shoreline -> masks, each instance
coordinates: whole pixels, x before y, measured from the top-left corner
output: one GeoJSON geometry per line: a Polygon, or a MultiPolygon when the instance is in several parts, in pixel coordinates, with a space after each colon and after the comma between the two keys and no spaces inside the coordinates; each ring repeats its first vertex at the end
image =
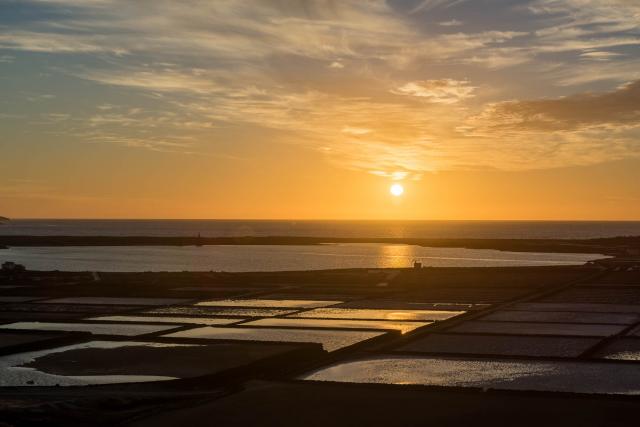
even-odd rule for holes
{"type": "Polygon", "coordinates": [[[610,256],[623,256],[640,252],[640,236],[587,239],[467,239],[460,238],[440,239],[408,238],[381,238],[307,237],[271,236],[263,237],[163,237],[141,236],[0,236],[0,249],[6,249],[10,247],[36,247],[87,246],[195,246],[218,245],[315,245],[337,243],[366,243],[403,244],[427,247],[481,249],[488,249],[516,252],[561,253],[576,253],[599,254],[610,256]]]}

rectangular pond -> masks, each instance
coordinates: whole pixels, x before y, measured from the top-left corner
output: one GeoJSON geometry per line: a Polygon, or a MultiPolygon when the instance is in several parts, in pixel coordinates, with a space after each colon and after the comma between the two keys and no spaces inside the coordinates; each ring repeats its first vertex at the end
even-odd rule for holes
{"type": "Polygon", "coordinates": [[[492,313],[482,317],[481,320],[490,321],[529,322],[545,322],[568,323],[605,324],[632,324],[640,320],[640,316],[632,313],[600,313],[578,312],[546,311],[518,311],[505,310],[492,313]]]}
{"type": "Polygon", "coordinates": [[[149,306],[179,304],[190,300],[187,299],[171,298],[149,298],[127,297],[66,297],[64,298],[58,298],[39,301],[37,303],[50,304],[78,304],[101,305],[134,305],[149,306]]]}
{"type": "Polygon", "coordinates": [[[333,319],[316,319],[294,318],[271,318],[257,320],[245,323],[242,325],[253,326],[284,327],[307,328],[323,328],[346,329],[370,329],[397,330],[404,334],[424,326],[431,324],[431,322],[411,322],[376,320],[355,320],[333,319]]]}
{"type": "Polygon", "coordinates": [[[356,383],[367,383],[461,387],[472,387],[486,389],[519,390],[582,393],[640,395],[640,369],[632,364],[520,360],[496,360],[467,358],[401,357],[378,357],[361,359],[337,364],[300,377],[304,380],[356,383]]]}
{"type": "Polygon", "coordinates": [[[223,325],[236,323],[245,319],[233,318],[217,318],[195,317],[176,317],[154,316],[126,316],[105,316],[89,318],[84,320],[98,321],[121,322],[150,323],[162,323],[185,324],[212,325],[223,325]]]}
{"type": "Polygon", "coordinates": [[[618,339],[610,343],[604,348],[599,350],[595,356],[606,359],[632,361],[640,361],[640,339],[634,338],[624,338],[622,339],[618,339]]]}
{"type": "Polygon", "coordinates": [[[88,332],[93,334],[106,335],[135,336],[165,331],[175,329],[175,325],[169,326],[142,324],[122,324],[100,323],[69,323],[47,322],[16,322],[10,324],[0,325],[0,329],[17,330],[57,331],[78,332],[88,332]]]}
{"type": "Polygon", "coordinates": [[[196,306],[237,307],[270,308],[311,308],[324,307],[341,303],[344,301],[322,300],[308,300],[286,299],[226,299],[224,300],[213,300],[198,302],[196,306]]]}
{"type": "Polygon", "coordinates": [[[220,340],[270,341],[283,342],[299,342],[320,343],[327,352],[335,351],[385,334],[385,332],[333,330],[303,329],[252,328],[244,328],[204,327],[170,334],[163,336],[174,338],[190,338],[220,340]]]}
{"type": "Polygon", "coordinates": [[[460,335],[456,334],[432,334],[422,338],[417,339],[395,350],[401,352],[438,353],[510,356],[549,357],[577,357],[601,341],[599,338],[580,338],[541,336],[460,335]]]}
{"type": "Polygon", "coordinates": [[[596,303],[551,303],[532,302],[528,303],[521,303],[515,304],[509,307],[510,310],[539,311],[552,311],[575,312],[587,312],[610,313],[640,313],[640,305],[630,304],[618,304],[596,303]]]}
{"type": "Polygon", "coordinates": [[[525,335],[548,335],[571,336],[586,336],[603,337],[617,334],[626,327],[622,325],[571,324],[569,323],[544,323],[522,322],[501,322],[479,321],[469,321],[463,323],[448,330],[448,332],[467,333],[502,334],[525,335]]]}
{"type": "Polygon", "coordinates": [[[150,314],[157,314],[179,316],[219,316],[256,317],[269,317],[294,313],[295,310],[264,308],[217,307],[201,306],[177,306],[175,307],[170,307],[147,310],[145,313],[150,314]]]}
{"type": "Polygon", "coordinates": [[[445,320],[465,313],[465,311],[425,310],[379,309],[362,309],[340,308],[320,308],[288,316],[291,317],[314,318],[341,319],[357,319],[380,320],[407,320],[432,321],[445,320]]]}

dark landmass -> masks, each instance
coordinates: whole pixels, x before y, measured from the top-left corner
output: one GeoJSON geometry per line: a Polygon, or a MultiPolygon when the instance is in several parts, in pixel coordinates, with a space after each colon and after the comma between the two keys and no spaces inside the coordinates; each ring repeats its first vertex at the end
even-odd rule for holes
{"type": "Polygon", "coordinates": [[[640,236],[626,236],[607,238],[585,239],[435,239],[409,238],[364,238],[290,237],[281,236],[259,237],[155,237],[133,236],[0,236],[0,246],[137,246],[186,246],[209,245],[312,245],[336,243],[369,243],[408,244],[429,247],[454,247],[474,249],[490,249],[519,252],[595,253],[614,256],[627,254],[640,253],[640,236]]]}
{"type": "MultiPolygon", "coordinates": [[[[99,322],[95,316],[148,316],[158,305],[105,304],[105,297],[136,298],[128,304],[143,303],[139,298],[174,299],[166,308],[191,307],[197,302],[220,299],[311,300],[333,300],[332,307],[354,309],[430,310],[461,310],[467,313],[421,327],[403,335],[395,331],[327,354],[317,343],[243,341],[177,338],[158,332],[132,337],[32,330],[0,329],[0,354],[9,355],[95,341],[134,342],[133,346],[107,349],[87,348],[59,351],[25,361],[22,366],[57,375],[153,375],[178,377],[171,381],[83,386],[46,386],[31,382],[6,386],[11,377],[0,374],[0,426],[152,426],[199,425],[238,426],[385,426],[522,426],[561,425],[565,427],[636,426],[640,397],[551,390],[507,390],[496,387],[439,386],[306,381],[299,378],[332,365],[370,357],[446,358],[584,364],[625,369],[640,362],[603,359],[604,355],[637,349],[640,338],[632,334],[640,325],[640,260],[632,257],[619,257],[595,265],[539,267],[390,269],[355,269],[318,271],[233,273],[215,272],[146,272],[142,273],[22,272],[18,275],[0,271],[0,325],[31,320],[74,323],[99,322]],[[517,335],[452,332],[461,325],[482,321],[497,313],[510,314],[551,304],[572,314],[580,326],[582,312],[606,309],[599,313],[627,313],[630,320],[622,325],[618,314],[609,326],[619,331],[609,336],[579,337],[565,334],[552,313],[543,323],[559,332],[543,336],[527,332],[525,325],[517,335]],[[547,346],[550,339],[568,346],[559,353],[547,346]],[[518,351],[495,340],[501,337],[518,343],[518,351]],[[45,300],[79,297],[95,299],[83,302],[45,300]],[[436,345],[449,338],[446,348],[436,345]]],[[[170,327],[184,332],[203,326],[179,322],[170,327]]],[[[244,322],[264,318],[258,315],[244,316],[244,322]]],[[[224,327],[243,328],[243,323],[224,327]]],[[[584,378],[587,383],[599,378],[584,378]]],[[[556,375],[545,371],[538,375],[556,375]]]]}
{"type": "Polygon", "coordinates": [[[257,382],[248,385],[247,389],[240,393],[202,403],[197,406],[157,415],[132,423],[137,427],[159,427],[183,424],[195,427],[211,425],[211,416],[217,425],[228,426],[248,426],[253,425],[285,427],[314,426],[436,426],[440,427],[463,426],[536,426],[631,426],[637,413],[638,401],[612,400],[590,397],[565,397],[533,395],[524,393],[504,393],[456,390],[421,390],[408,386],[400,389],[396,386],[328,384],[319,383],[307,384],[287,382],[257,382]]]}

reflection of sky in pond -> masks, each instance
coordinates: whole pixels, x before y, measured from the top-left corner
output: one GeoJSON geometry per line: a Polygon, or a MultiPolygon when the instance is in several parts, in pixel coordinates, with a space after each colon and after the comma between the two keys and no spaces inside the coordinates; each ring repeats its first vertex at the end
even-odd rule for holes
{"type": "Polygon", "coordinates": [[[172,317],[150,316],[103,316],[86,319],[86,320],[99,321],[128,322],[151,322],[164,323],[187,324],[216,325],[224,325],[238,322],[245,319],[233,318],[217,318],[195,317],[172,317]]]}
{"type": "Polygon", "coordinates": [[[600,357],[605,359],[635,361],[640,361],[640,340],[636,338],[625,338],[621,339],[618,339],[612,342],[605,347],[597,352],[596,357],[600,357]]]}
{"type": "Polygon", "coordinates": [[[203,301],[196,304],[198,306],[219,306],[242,307],[269,307],[292,308],[311,308],[322,307],[341,303],[344,301],[314,300],[303,300],[281,299],[228,299],[224,300],[217,300],[203,301]]]}
{"type": "Polygon", "coordinates": [[[254,317],[265,317],[289,314],[295,312],[295,310],[260,308],[246,308],[224,307],[190,306],[184,306],[182,307],[169,307],[149,310],[144,313],[153,314],[166,314],[182,316],[231,316],[254,317]]]}
{"type": "Polygon", "coordinates": [[[464,311],[416,310],[369,309],[331,308],[320,308],[292,315],[289,317],[316,318],[351,319],[390,320],[425,320],[429,321],[444,320],[465,313],[464,311]]]}
{"type": "Polygon", "coordinates": [[[302,377],[306,380],[362,383],[413,384],[439,386],[492,388],[518,390],[558,391],[580,393],[618,394],[640,394],[640,370],[633,364],[626,365],[600,363],[524,361],[466,359],[412,358],[391,357],[367,359],[333,365],[302,377]]]}
{"type": "Polygon", "coordinates": [[[170,326],[135,324],[79,323],[65,323],[43,322],[18,322],[0,326],[2,329],[25,330],[60,331],[89,332],[93,334],[110,335],[135,336],[174,329],[177,326],[170,326]]]}
{"type": "Polygon", "coordinates": [[[326,351],[334,351],[384,334],[385,332],[305,329],[293,329],[245,328],[204,327],[165,335],[165,337],[231,340],[263,341],[320,343],[326,351]]]}
{"type": "Polygon", "coordinates": [[[174,377],[139,375],[107,375],[75,376],[55,375],[40,371],[34,368],[22,367],[21,366],[32,362],[41,357],[51,354],[81,349],[110,349],[135,346],[154,347],[171,347],[186,346],[182,344],[169,344],[134,342],[120,342],[95,341],[86,343],[71,345],[57,348],[16,354],[0,357],[0,386],[48,386],[59,385],[64,386],[119,383],[162,381],[174,379],[174,377]]]}
{"type": "Polygon", "coordinates": [[[85,304],[108,305],[163,305],[183,303],[189,299],[169,298],[147,298],[125,297],[68,297],[66,298],[60,298],[50,299],[43,301],[39,301],[39,303],[68,304],[85,304]]]}
{"type": "Polygon", "coordinates": [[[603,357],[606,359],[620,360],[635,361],[640,361],[640,351],[617,351],[619,352],[612,353],[605,356],[603,357]]]}
{"type": "Polygon", "coordinates": [[[397,330],[404,334],[420,327],[429,325],[431,322],[409,322],[387,321],[365,320],[320,319],[288,318],[269,318],[248,322],[242,325],[254,326],[289,327],[334,328],[357,329],[374,329],[397,330]]]}

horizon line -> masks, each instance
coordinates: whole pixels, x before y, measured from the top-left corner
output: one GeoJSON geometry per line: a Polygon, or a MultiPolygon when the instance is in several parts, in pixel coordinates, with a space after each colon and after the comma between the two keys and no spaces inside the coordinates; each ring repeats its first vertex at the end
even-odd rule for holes
{"type": "Polygon", "coordinates": [[[229,222],[240,221],[271,222],[381,222],[640,222],[640,218],[636,219],[565,219],[561,218],[541,219],[384,219],[332,218],[303,218],[299,219],[293,218],[181,218],[121,217],[26,217],[5,217],[11,221],[34,220],[87,221],[212,221],[229,222]]]}

